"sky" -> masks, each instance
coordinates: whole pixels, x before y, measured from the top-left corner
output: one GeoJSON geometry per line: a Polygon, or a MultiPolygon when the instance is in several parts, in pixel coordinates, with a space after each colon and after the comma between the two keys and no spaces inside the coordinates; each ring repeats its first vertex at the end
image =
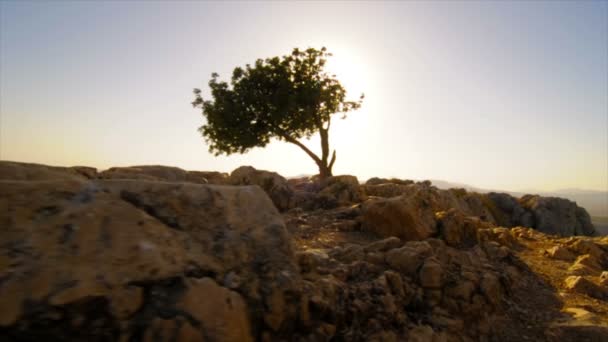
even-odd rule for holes
{"type": "MultiPolygon", "coordinates": [[[[316,164],[295,145],[277,141],[244,154],[214,157],[196,129],[205,123],[201,111],[191,106],[193,88],[201,88],[206,99],[211,72],[217,72],[227,81],[233,69],[262,58],[289,54],[294,47],[326,47],[334,54],[328,65],[355,100],[364,91],[364,106],[344,119],[333,122],[329,142],[338,152],[333,174],[355,174],[361,181],[374,176],[410,179],[441,179],[489,189],[550,191],[565,188],[608,190],[608,1],[562,1],[302,2],[242,2],[82,1],[58,2],[1,1],[0,6],[0,159],[56,165],[86,165],[104,169],[113,166],[156,164],[176,166],[192,170],[213,170],[229,172],[241,165],[276,171],[285,176],[317,173],[316,164]]],[[[317,135],[304,143],[316,151],[321,151],[317,135]]]]}

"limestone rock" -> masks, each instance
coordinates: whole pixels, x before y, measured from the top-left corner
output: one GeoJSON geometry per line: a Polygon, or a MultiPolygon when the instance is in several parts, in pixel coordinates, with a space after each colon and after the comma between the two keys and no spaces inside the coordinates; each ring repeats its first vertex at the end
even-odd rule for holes
{"type": "Polygon", "coordinates": [[[272,306],[272,314],[279,318],[267,322],[258,311],[251,309],[282,301],[299,292],[298,274],[286,229],[280,216],[264,192],[257,186],[234,187],[133,180],[89,180],[75,179],[51,181],[0,181],[0,221],[3,232],[0,236],[0,313],[0,324],[6,333],[18,340],[35,338],[36,334],[63,340],[99,339],[116,340],[119,336],[137,334],[148,335],[147,326],[158,328],[172,326],[185,336],[199,336],[201,327],[209,327],[215,340],[245,340],[258,331],[265,331],[274,336],[283,324],[296,316],[288,306],[272,306]],[[48,316],[56,317],[54,323],[31,330],[22,328],[44,320],[48,316]],[[181,314],[200,321],[200,325],[184,325],[181,314]],[[220,286],[226,280],[240,295],[220,286]],[[201,283],[191,278],[204,278],[201,283]]]}
{"type": "Polygon", "coordinates": [[[568,261],[573,261],[576,257],[576,255],[571,252],[568,248],[564,246],[559,245],[551,248],[547,250],[547,255],[551,258],[559,260],[568,261]]]}
{"type": "Polygon", "coordinates": [[[239,294],[222,287],[210,278],[203,278],[201,279],[189,279],[186,283],[187,288],[184,293],[175,305],[176,309],[188,312],[191,316],[201,328],[207,338],[214,341],[253,341],[251,333],[250,323],[247,314],[247,307],[245,302],[239,294]]]}
{"type": "Polygon", "coordinates": [[[413,241],[405,244],[403,247],[390,250],[386,254],[386,261],[392,268],[409,275],[414,275],[425,259],[433,254],[431,245],[425,241],[417,242],[419,241],[413,241]]]}
{"type": "Polygon", "coordinates": [[[449,210],[436,213],[437,226],[440,236],[447,244],[451,246],[470,247],[477,243],[477,230],[481,227],[486,227],[478,219],[466,217],[460,212],[453,208],[449,210]]]}
{"type": "Polygon", "coordinates": [[[582,276],[570,276],[564,280],[565,288],[570,291],[590,296],[591,297],[599,299],[604,299],[608,298],[608,289],[601,287],[582,276]]]}
{"type": "Polygon", "coordinates": [[[423,288],[427,288],[438,289],[442,288],[443,282],[443,274],[444,272],[440,263],[436,259],[430,258],[425,260],[419,272],[420,283],[423,288]]]}
{"type": "Polygon", "coordinates": [[[384,183],[380,184],[367,184],[361,187],[367,196],[374,196],[378,197],[389,198],[399,196],[403,194],[407,189],[405,185],[398,184],[392,183],[384,183]]]}
{"type": "Polygon", "coordinates": [[[229,179],[229,183],[233,185],[259,185],[268,195],[279,211],[284,211],[292,207],[292,198],[294,193],[285,178],[274,172],[262,170],[257,170],[250,166],[242,166],[231,172],[229,179]]]}
{"type": "Polygon", "coordinates": [[[354,203],[359,203],[365,198],[360,188],[360,185],[357,177],[349,175],[341,175],[339,176],[335,176],[329,177],[321,182],[319,195],[334,201],[338,207],[354,203]]]}
{"type": "Polygon", "coordinates": [[[149,180],[164,181],[179,182],[188,181],[188,172],[180,168],[157,165],[140,165],[142,166],[118,167],[113,167],[99,173],[99,178],[104,179],[126,179],[149,180]]]}
{"type": "Polygon", "coordinates": [[[362,210],[362,230],[373,232],[385,237],[395,236],[405,241],[412,240],[421,240],[429,237],[435,234],[436,230],[436,225],[434,211],[428,202],[423,201],[415,194],[408,196],[405,195],[398,197],[386,199],[371,199],[363,203],[362,210]]]}
{"type": "Polygon", "coordinates": [[[522,207],[532,212],[534,216],[534,228],[545,233],[563,236],[586,235],[595,235],[595,230],[591,222],[590,217],[586,210],[577,206],[575,203],[566,199],[553,197],[543,197],[536,195],[525,195],[520,200],[522,207]]]}
{"type": "Polygon", "coordinates": [[[396,237],[387,237],[389,238],[382,239],[374,242],[364,247],[364,252],[384,252],[396,248],[401,247],[402,243],[400,239],[396,237]]]}
{"type": "Polygon", "coordinates": [[[0,180],[33,181],[64,180],[82,180],[93,177],[97,170],[93,168],[79,166],[73,167],[56,167],[39,164],[4,161],[0,161],[0,180]]]}

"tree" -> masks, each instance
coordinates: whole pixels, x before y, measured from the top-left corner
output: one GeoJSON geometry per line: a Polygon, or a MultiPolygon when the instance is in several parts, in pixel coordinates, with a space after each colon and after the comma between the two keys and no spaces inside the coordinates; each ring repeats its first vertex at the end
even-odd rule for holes
{"type": "Polygon", "coordinates": [[[256,60],[254,66],[247,64],[245,68],[235,67],[229,84],[218,80],[219,75],[214,72],[208,84],[211,90],[212,100],[203,100],[200,89],[194,89],[195,99],[192,103],[194,107],[201,108],[207,123],[198,129],[209,145],[209,151],[217,155],[223,154],[244,153],[254,147],[265,147],[273,137],[294,144],[303,150],[317,165],[322,179],[332,175],[332,169],[336,159],[335,149],[330,157],[329,136],[332,115],[341,112],[344,119],[347,113],[360,107],[364,96],[361,95],[358,101],[347,101],[345,89],[333,75],[328,74],[324,69],[327,58],[332,55],[324,47],[319,50],[312,48],[304,50],[294,49],[290,55],[256,60]],[[318,131],[320,135],[321,153],[320,157],[299,141],[304,138],[309,138],[318,131]]]}

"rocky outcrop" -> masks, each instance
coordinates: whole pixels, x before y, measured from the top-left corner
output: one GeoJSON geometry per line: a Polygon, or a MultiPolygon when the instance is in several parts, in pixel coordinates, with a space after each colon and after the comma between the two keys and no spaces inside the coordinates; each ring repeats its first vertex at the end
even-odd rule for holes
{"type": "Polygon", "coordinates": [[[282,211],[286,210],[292,207],[292,198],[294,194],[293,190],[289,185],[286,179],[277,173],[263,170],[257,170],[250,166],[242,166],[231,172],[228,182],[233,185],[258,185],[265,191],[279,210],[282,211]]]}
{"type": "Polygon", "coordinates": [[[340,176],[326,183],[309,178],[283,184],[276,174],[246,168],[233,174],[232,183],[276,184],[263,190],[259,185],[208,185],[182,179],[172,169],[136,176],[98,177],[92,170],[21,165],[0,165],[0,279],[0,336],[7,341],[51,340],[192,341],[491,341],[605,339],[608,320],[608,238],[571,237],[562,238],[525,227],[499,228],[494,221],[514,218],[508,205],[532,214],[533,210],[500,196],[484,196],[459,189],[442,191],[425,182],[400,185],[400,195],[366,199],[354,177],[340,176]],[[310,194],[314,211],[295,205],[298,194],[310,194]],[[274,193],[289,209],[280,214],[269,196],[274,193]],[[570,316],[567,312],[580,312],[585,307],[585,319],[570,316]],[[295,194],[281,197],[284,186],[295,194]],[[493,206],[497,198],[509,202],[493,206]],[[317,200],[331,197],[324,205],[317,200]]]}
{"type": "Polygon", "coordinates": [[[332,176],[320,182],[320,189],[319,196],[325,199],[325,201],[335,203],[335,206],[343,206],[355,203],[358,203],[364,200],[364,195],[361,189],[357,177],[349,175],[341,175],[339,176],[332,176]]]}
{"type": "Polygon", "coordinates": [[[145,165],[143,166],[119,167],[113,167],[98,174],[98,178],[105,179],[131,179],[140,180],[159,181],[182,182],[189,182],[203,184],[227,184],[228,174],[217,172],[193,171],[187,171],[180,168],[156,165],[145,165]]]}
{"type": "Polygon", "coordinates": [[[553,197],[541,197],[537,195],[526,195],[520,199],[521,206],[525,209],[533,214],[533,228],[545,233],[563,236],[586,235],[594,235],[595,231],[588,214],[585,209],[579,207],[573,202],[566,199],[553,197]]]}
{"type": "Polygon", "coordinates": [[[435,211],[432,206],[428,201],[424,193],[418,192],[407,195],[384,199],[371,199],[362,204],[362,229],[367,231],[372,232],[384,237],[396,236],[404,240],[421,240],[433,236],[436,232],[435,211]]]}
{"type": "Polygon", "coordinates": [[[0,236],[0,329],[3,336],[17,340],[34,340],[42,337],[66,340],[104,340],[155,339],[159,336],[222,341],[248,341],[260,336],[280,336],[295,314],[294,308],[284,304],[299,292],[298,276],[289,239],[282,220],[264,192],[257,186],[231,187],[134,180],[61,180],[29,181],[0,180],[0,221],[3,232],[0,236]]]}
{"type": "Polygon", "coordinates": [[[94,178],[97,176],[97,170],[94,168],[81,166],[69,167],[60,167],[29,163],[25,163],[5,161],[0,161],[0,180],[36,181],[55,180],[59,179],[68,180],[80,180],[94,178]]]}

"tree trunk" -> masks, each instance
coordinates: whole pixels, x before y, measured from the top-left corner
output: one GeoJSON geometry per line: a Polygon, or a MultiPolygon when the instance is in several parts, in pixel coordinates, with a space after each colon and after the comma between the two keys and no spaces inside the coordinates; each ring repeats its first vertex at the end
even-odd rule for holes
{"type": "Polygon", "coordinates": [[[302,143],[290,136],[285,132],[281,130],[277,130],[278,134],[286,141],[294,144],[299,147],[305,152],[314,160],[317,165],[319,169],[319,176],[321,180],[325,179],[332,176],[332,170],[336,157],[336,153],[334,149],[331,160],[328,161],[329,150],[328,143],[328,129],[321,129],[322,158],[320,158],[304,145],[302,143]]]}
{"type": "Polygon", "coordinates": [[[320,180],[323,180],[327,178],[332,176],[332,170],[327,165],[319,164],[318,163],[319,171],[319,176],[320,180]]]}

